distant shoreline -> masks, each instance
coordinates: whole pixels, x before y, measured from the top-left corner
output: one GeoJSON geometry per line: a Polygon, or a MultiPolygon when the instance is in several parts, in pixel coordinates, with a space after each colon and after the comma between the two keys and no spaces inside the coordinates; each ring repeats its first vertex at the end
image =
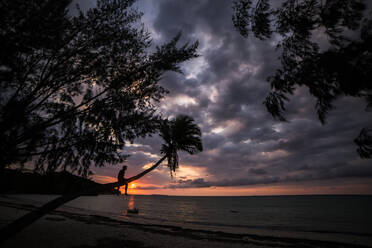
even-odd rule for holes
{"type": "Polygon", "coordinates": [[[176,197],[289,197],[293,196],[293,197],[322,196],[332,197],[335,196],[344,196],[348,197],[348,196],[352,197],[353,196],[372,197],[372,194],[303,194],[301,195],[297,194],[293,194],[273,195],[223,195],[219,196],[211,195],[201,195],[203,196],[197,195],[176,195],[158,194],[134,194],[132,195],[143,196],[157,196],[176,197]]]}

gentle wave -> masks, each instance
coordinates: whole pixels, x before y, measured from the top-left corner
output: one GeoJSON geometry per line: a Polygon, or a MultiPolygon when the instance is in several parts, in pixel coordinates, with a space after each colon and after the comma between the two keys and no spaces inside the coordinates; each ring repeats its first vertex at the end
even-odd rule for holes
{"type": "MultiPolygon", "coordinates": [[[[335,230],[323,231],[325,230],[308,229],[298,226],[287,227],[271,225],[260,226],[258,225],[248,225],[240,224],[242,225],[237,224],[233,225],[234,224],[228,224],[213,222],[208,222],[188,221],[176,222],[172,221],[171,223],[180,226],[184,226],[184,224],[189,224],[203,226],[216,227],[220,227],[252,229],[260,229],[268,231],[269,230],[281,231],[296,232],[322,233],[325,234],[336,234],[349,235],[365,237],[372,237],[372,233],[364,232],[365,233],[357,232],[344,232],[335,230]]],[[[166,219],[142,216],[133,216],[129,220],[135,221],[137,219],[141,219],[148,220],[154,223],[165,223],[170,221],[166,219]]],[[[122,219],[119,217],[110,215],[116,219],[122,219]]]]}

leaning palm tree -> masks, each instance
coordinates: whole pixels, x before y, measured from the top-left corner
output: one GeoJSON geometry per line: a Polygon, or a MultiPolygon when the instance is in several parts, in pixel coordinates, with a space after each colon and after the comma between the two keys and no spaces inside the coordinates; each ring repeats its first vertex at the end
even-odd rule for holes
{"type": "Polygon", "coordinates": [[[201,132],[199,128],[192,118],[188,116],[184,115],[178,115],[175,119],[171,120],[164,120],[160,128],[160,136],[164,139],[164,144],[162,145],[161,152],[163,156],[159,161],[152,166],[146,170],[142,172],[137,175],[127,179],[125,183],[128,183],[137,180],[156,168],[166,159],[169,160],[167,164],[170,170],[171,176],[175,172],[179,165],[178,151],[183,151],[188,153],[192,155],[196,153],[201,152],[203,149],[201,137],[201,132]]]}
{"type": "Polygon", "coordinates": [[[64,204],[83,195],[96,193],[97,194],[113,188],[122,186],[133,181],[137,180],[150,172],[156,168],[166,159],[171,175],[175,172],[179,165],[178,151],[183,151],[192,154],[200,152],[203,150],[201,138],[201,131],[197,125],[191,117],[185,115],[181,115],[172,120],[164,120],[160,128],[160,135],[164,141],[161,150],[163,157],[152,166],[151,167],[136,175],[121,182],[110,183],[101,185],[78,192],[74,194],[63,195],[47,203],[41,207],[27,214],[6,226],[0,230],[0,243],[8,239],[43,216],[64,204]]]}

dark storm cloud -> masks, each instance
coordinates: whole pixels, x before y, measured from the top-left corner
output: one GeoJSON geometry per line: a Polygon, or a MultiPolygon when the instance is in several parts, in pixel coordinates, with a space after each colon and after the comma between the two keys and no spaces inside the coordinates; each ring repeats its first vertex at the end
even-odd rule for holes
{"type": "MultiPolygon", "coordinates": [[[[204,152],[197,155],[180,154],[181,164],[205,169],[209,178],[184,177],[174,183],[169,183],[169,175],[153,174],[151,178],[163,186],[142,187],[141,189],[238,186],[327,179],[372,177],[371,161],[359,159],[353,141],[360,129],[371,124],[371,115],[363,111],[365,103],[357,99],[347,98],[338,100],[330,114],[326,125],[320,125],[314,110],[315,101],[305,88],[298,89],[287,105],[287,113],[288,123],[279,122],[273,119],[262,103],[270,88],[266,80],[280,65],[278,59],[279,51],[275,51],[273,41],[261,41],[254,38],[244,39],[233,28],[231,20],[232,11],[230,0],[200,0],[186,1],[163,0],[159,1],[139,1],[137,6],[145,12],[145,20],[150,32],[155,35],[153,44],[158,44],[168,41],[181,30],[183,34],[181,42],[200,40],[199,53],[200,57],[183,65],[184,74],[168,73],[164,75],[161,84],[171,92],[161,103],[162,116],[174,116],[178,114],[190,114],[202,128],[203,136],[204,152]],[[149,9],[155,10],[148,14],[149,9]]],[[[153,155],[160,155],[161,137],[156,137],[136,140],[142,146],[129,146],[125,152],[132,155],[128,160],[132,172],[141,170],[143,165],[158,160],[153,155]]]]}
{"type": "Polygon", "coordinates": [[[314,180],[321,180],[341,178],[356,178],[360,177],[365,178],[372,177],[372,167],[367,165],[350,167],[350,166],[339,165],[334,168],[320,168],[319,167],[320,171],[312,170],[305,173],[300,173],[289,175],[283,177],[266,175],[266,171],[262,169],[251,169],[248,171],[261,176],[252,176],[248,178],[225,179],[216,181],[207,181],[203,178],[191,179],[184,179],[180,180],[176,183],[171,183],[161,188],[169,188],[173,189],[180,188],[199,188],[216,187],[247,186],[259,184],[285,183],[292,182],[298,182],[314,180]],[[326,170],[327,174],[323,172],[326,170]]]}
{"type": "Polygon", "coordinates": [[[204,178],[200,178],[192,180],[181,180],[176,184],[170,184],[164,187],[167,188],[194,188],[215,187],[224,187],[239,186],[243,186],[259,184],[264,184],[275,183],[279,182],[279,178],[275,177],[264,177],[266,178],[255,179],[251,179],[245,178],[241,179],[225,180],[210,182],[204,180],[204,178]]]}

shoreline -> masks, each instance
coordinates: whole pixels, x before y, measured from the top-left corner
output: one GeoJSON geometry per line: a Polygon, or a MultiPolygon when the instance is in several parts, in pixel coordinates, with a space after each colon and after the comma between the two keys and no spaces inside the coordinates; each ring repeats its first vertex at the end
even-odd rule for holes
{"type": "MultiPolygon", "coordinates": [[[[171,225],[159,224],[141,223],[125,220],[121,220],[115,219],[105,216],[77,213],[57,209],[25,229],[14,237],[4,243],[4,247],[47,247],[122,247],[124,243],[126,247],[174,247],[175,245],[183,247],[203,247],[207,246],[222,247],[331,247],[372,247],[371,242],[356,241],[344,242],[281,236],[263,234],[253,233],[234,233],[217,230],[203,230],[171,225]]],[[[1,223],[2,226],[10,222],[25,213],[38,207],[31,204],[18,202],[11,198],[0,197],[1,223]]]]}

